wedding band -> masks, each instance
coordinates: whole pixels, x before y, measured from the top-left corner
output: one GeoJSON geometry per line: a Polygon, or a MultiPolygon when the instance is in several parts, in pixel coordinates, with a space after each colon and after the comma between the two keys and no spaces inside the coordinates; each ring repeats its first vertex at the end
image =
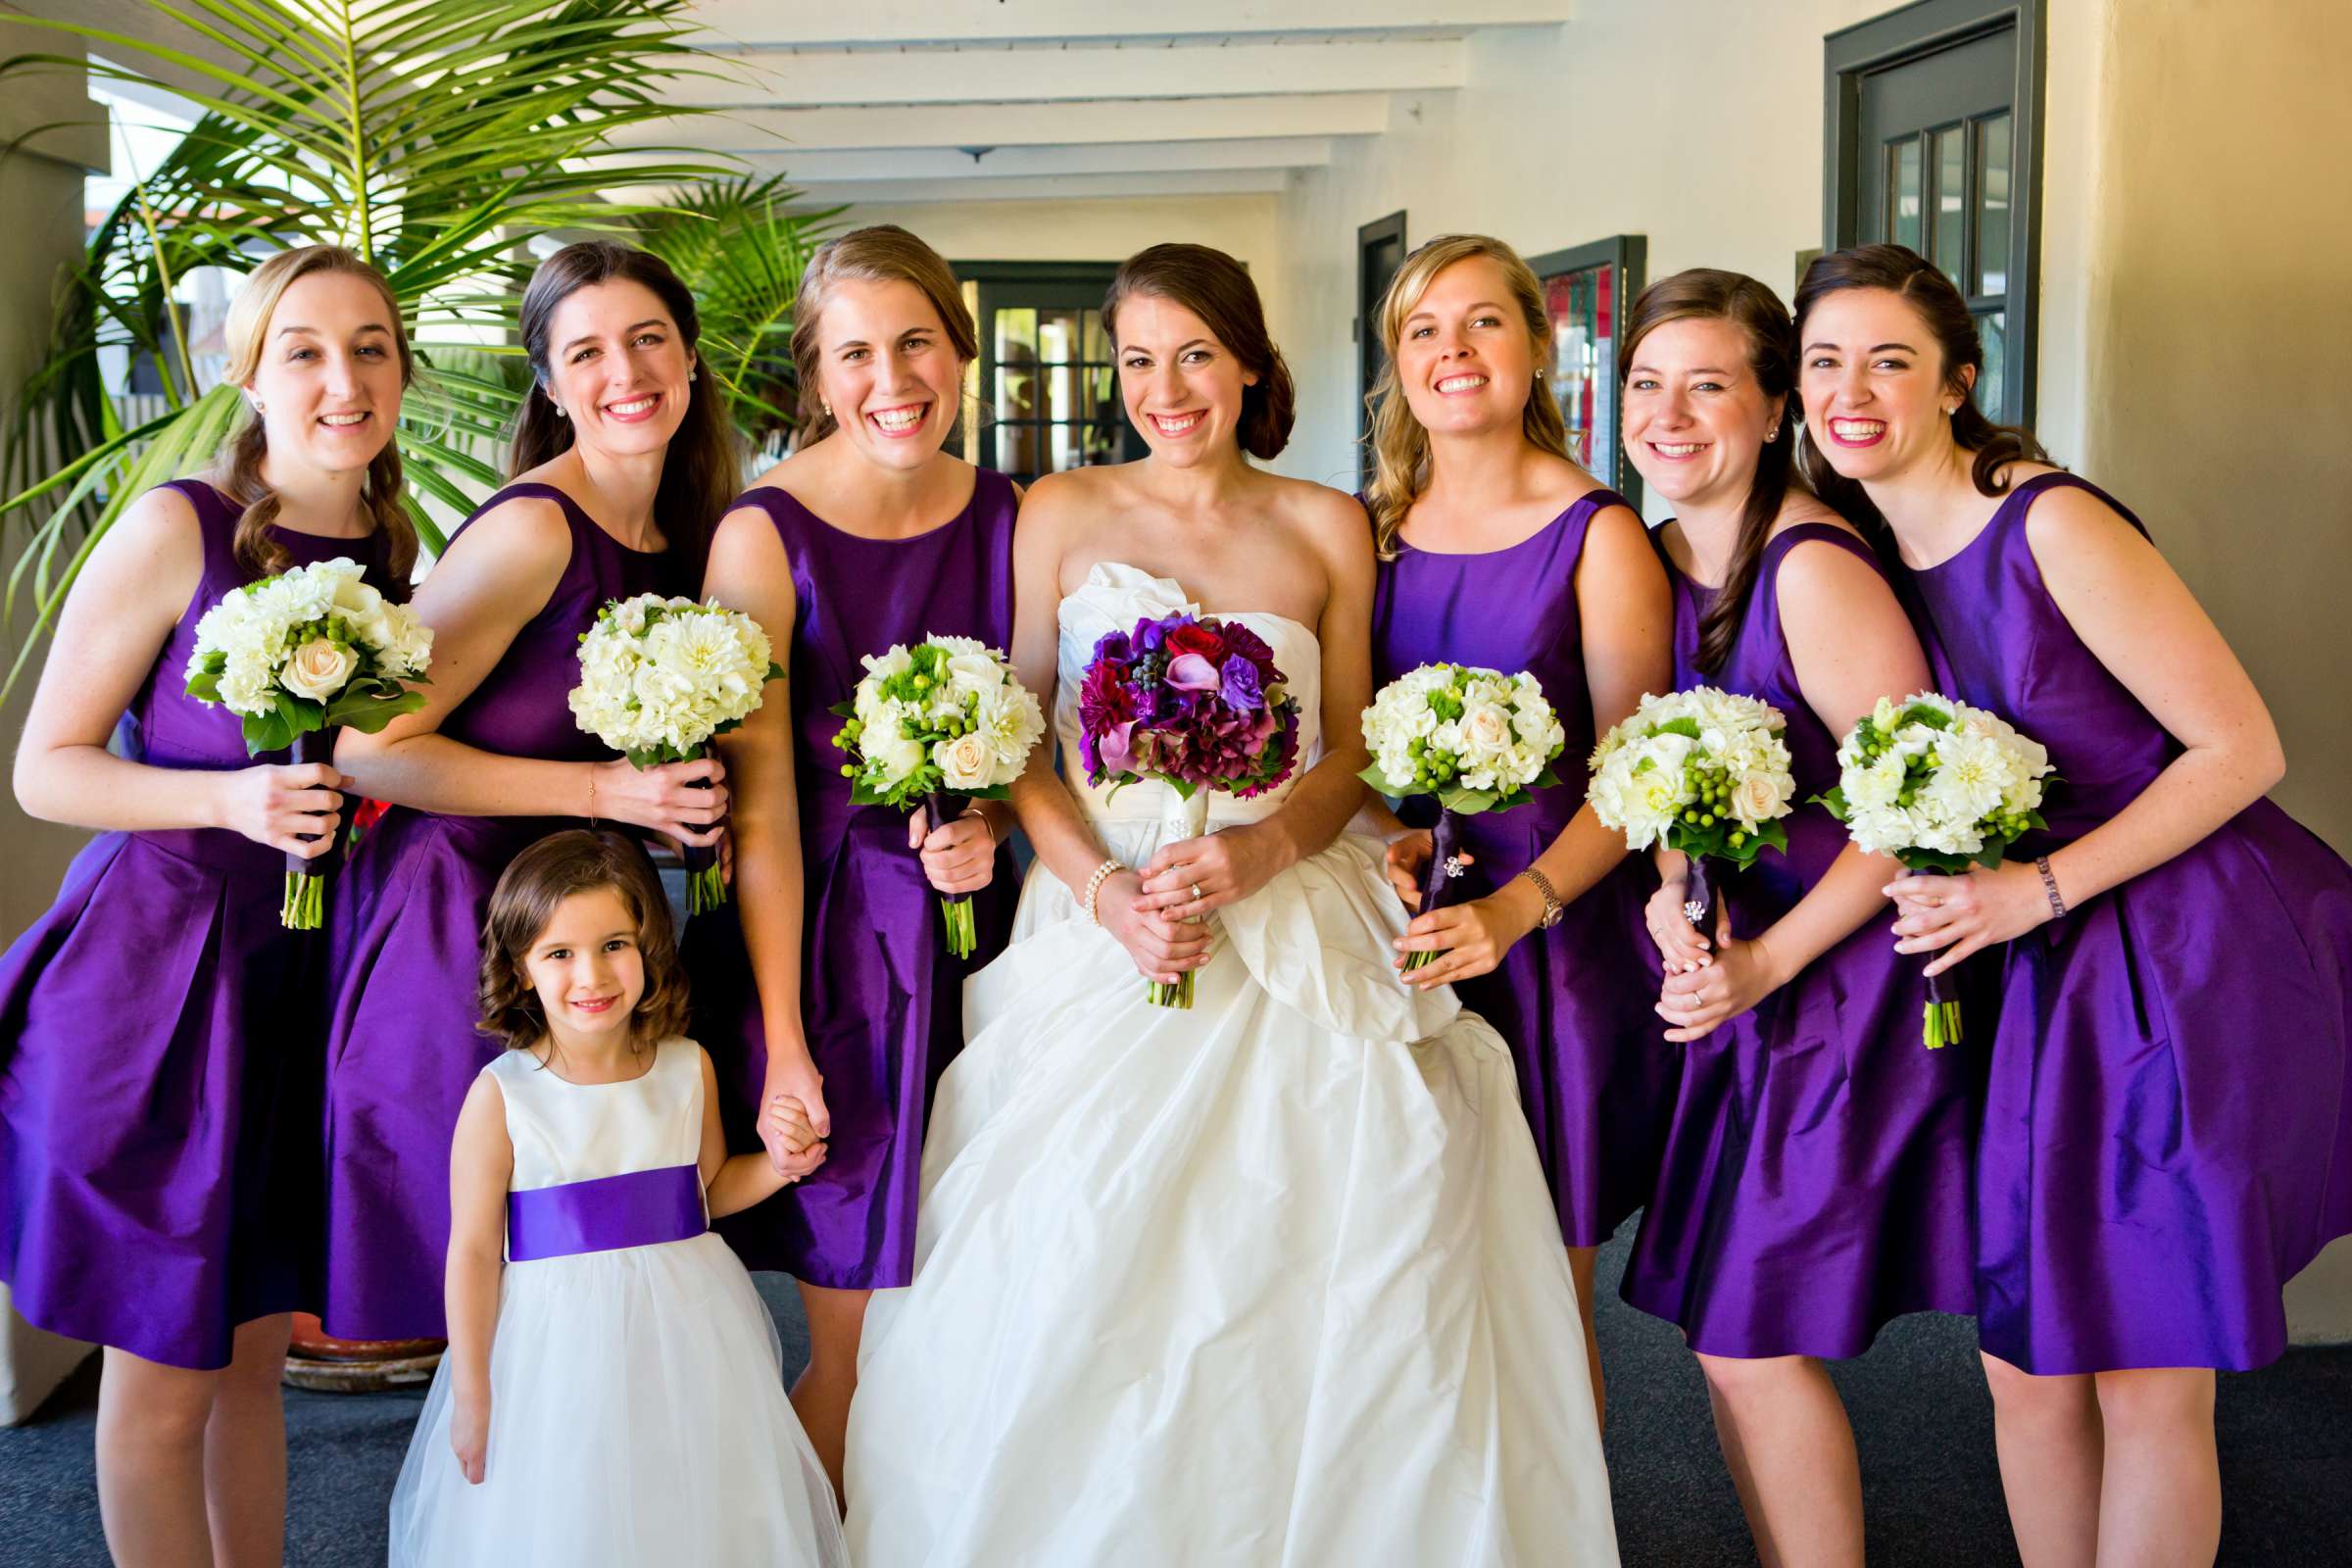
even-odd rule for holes
{"type": "Polygon", "coordinates": [[[1194,881],[1191,885],[1193,900],[1198,901],[1204,897],[1200,885],[1194,881]]]}

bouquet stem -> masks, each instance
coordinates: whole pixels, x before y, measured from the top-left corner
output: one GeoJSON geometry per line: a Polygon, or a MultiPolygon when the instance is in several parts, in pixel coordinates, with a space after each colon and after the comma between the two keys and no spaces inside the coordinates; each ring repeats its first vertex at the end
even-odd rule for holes
{"type": "MultiPolygon", "coordinates": [[[[683,862],[687,872],[688,916],[710,911],[728,903],[729,895],[720,870],[717,846],[681,846],[683,862]]],[[[691,787],[709,789],[712,786],[706,780],[697,780],[691,787]]],[[[709,754],[707,746],[695,754],[697,760],[709,754]]],[[[723,816],[714,826],[724,828],[726,820],[723,816]]]]}
{"type": "MultiPolygon", "coordinates": [[[[281,908],[281,926],[292,930],[317,930],[322,925],[326,872],[322,863],[332,858],[332,850],[316,859],[288,853],[281,908]]],[[[289,761],[295,764],[324,763],[332,760],[334,730],[330,727],[296,734],[289,749],[289,761]]],[[[316,842],[321,834],[299,835],[309,842],[316,842]]]]}
{"type": "MultiPolygon", "coordinates": [[[[1463,873],[1459,860],[1460,817],[1450,809],[1442,808],[1433,828],[1431,857],[1424,873],[1419,913],[1426,913],[1450,903],[1451,882],[1463,873]]],[[[1427,965],[1441,956],[1437,950],[1415,951],[1407,956],[1404,972],[1409,973],[1427,965]]]]}
{"type": "MultiPolygon", "coordinates": [[[[1923,1046],[1929,1050],[1938,1050],[1963,1038],[1961,1003],[1957,994],[1955,978],[1948,971],[1925,977],[1926,999],[1923,1009],[1923,1046]]],[[[1936,872],[1922,872],[1921,875],[1942,875],[1936,872]]]]}
{"type": "MultiPolygon", "coordinates": [[[[1164,785],[1159,841],[1161,847],[1205,834],[1209,803],[1209,790],[1197,787],[1190,797],[1180,796],[1172,786],[1164,785]]],[[[1186,970],[1173,982],[1148,981],[1148,1001],[1155,1005],[1186,1009],[1193,1005],[1195,971],[1186,970]]],[[[1185,916],[1187,922],[1197,922],[1202,917],[1185,916]]]]}
{"type": "MultiPolygon", "coordinates": [[[[949,953],[958,959],[968,959],[976,949],[976,925],[970,895],[943,895],[939,899],[949,953]]],[[[929,828],[933,830],[963,815],[967,805],[964,797],[945,792],[934,792],[925,797],[924,808],[929,828]]]]}

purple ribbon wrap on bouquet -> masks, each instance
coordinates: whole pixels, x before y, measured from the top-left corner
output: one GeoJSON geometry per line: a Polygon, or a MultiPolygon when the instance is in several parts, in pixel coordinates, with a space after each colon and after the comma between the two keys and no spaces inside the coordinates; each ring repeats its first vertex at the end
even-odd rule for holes
{"type": "MultiPolygon", "coordinates": [[[[958,959],[969,959],[976,947],[976,927],[970,896],[942,894],[939,901],[950,953],[958,959]]],[[[963,816],[968,803],[966,797],[945,792],[934,792],[925,796],[924,805],[928,830],[935,830],[963,816]]]]}
{"type": "MultiPolygon", "coordinates": [[[[704,913],[728,902],[724,881],[720,872],[718,847],[714,844],[706,846],[681,845],[682,858],[687,873],[688,914],[704,913]]],[[[710,780],[695,780],[690,787],[708,790],[714,787],[710,780]]],[[[711,826],[723,829],[728,819],[723,815],[711,826]]],[[[709,756],[707,746],[701,755],[709,756]]]]}
{"type": "Polygon", "coordinates": [[[1711,946],[1714,940],[1714,932],[1717,893],[1712,881],[1705,856],[1690,854],[1687,858],[1686,890],[1683,911],[1686,918],[1711,946]]]}
{"type": "MultiPolygon", "coordinates": [[[[1923,1009],[1923,1044],[1927,1050],[1937,1050],[1962,1038],[1962,1009],[1955,971],[1948,971],[1925,976],[1926,998],[1923,1009]]],[[[1915,871],[1914,875],[1941,877],[1948,874],[1938,871],[1915,871]]],[[[1923,958],[1923,963],[1933,963],[1936,956],[1932,954],[1923,958]]]]}
{"type": "MultiPolygon", "coordinates": [[[[331,849],[313,859],[290,852],[285,857],[286,871],[280,923],[288,929],[317,930],[322,923],[325,887],[335,859],[335,850],[331,849]]],[[[335,730],[332,726],[296,734],[289,748],[290,764],[332,763],[335,730]]],[[[300,834],[305,842],[316,843],[323,834],[300,834]]]]}
{"type": "MultiPolygon", "coordinates": [[[[1460,856],[1461,819],[1455,812],[1442,808],[1433,828],[1430,858],[1424,870],[1419,913],[1426,913],[1451,903],[1452,882],[1462,874],[1460,856]]],[[[1440,956],[1436,950],[1415,951],[1407,956],[1404,968],[1408,973],[1435,960],[1440,956]]]]}

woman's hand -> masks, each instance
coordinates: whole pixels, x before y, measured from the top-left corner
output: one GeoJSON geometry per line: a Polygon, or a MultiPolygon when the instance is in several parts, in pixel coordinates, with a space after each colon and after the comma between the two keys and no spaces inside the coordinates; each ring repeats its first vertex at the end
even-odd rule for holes
{"type": "Polygon", "coordinates": [[[947,896],[966,895],[987,887],[993,879],[997,843],[985,815],[976,808],[936,828],[928,827],[926,810],[919,807],[908,817],[908,846],[919,851],[925,876],[936,891],[947,896]]]}
{"type": "MultiPolygon", "coordinates": [[[[1675,969],[1672,958],[1654,1010],[1670,1025],[1663,1038],[1676,1044],[1702,1039],[1722,1022],[1750,1010],[1784,982],[1762,938],[1747,941],[1733,936],[1727,907],[1719,900],[1716,910],[1716,931],[1710,962],[1675,969]]],[[[1678,904],[1673,917],[1689,928],[1678,904]]]]}
{"type": "Polygon", "coordinates": [[[1940,974],[1980,951],[2016,939],[2051,918],[2051,908],[2037,869],[2029,862],[2006,861],[1996,868],[1973,870],[1962,876],[1905,875],[1884,890],[1896,903],[1898,917],[1893,926],[1898,954],[1916,954],[1949,949],[1922,970],[1926,977],[1940,974]]]}
{"type": "Polygon", "coordinates": [[[666,763],[640,770],[622,759],[593,765],[592,814],[598,819],[622,822],[667,835],[682,846],[705,848],[720,843],[729,801],[724,765],[714,755],[688,762],[666,763]]]}
{"type": "Polygon", "coordinates": [[[479,1485],[485,1478],[487,1435],[489,1424],[489,1400],[487,1395],[473,1397],[460,1393],[453,1397],[449,1441],[468,1484],[479,1485]]]}
{"type": "Polygon", "coordinates": [[[1540,897],[1534,898],[1532,910],[1518,878],[1493,895],[1419,914],[1393,945],[1398,952],[1394,963],[1400,971],[1412,952],[1434,952],[1442,955],[1423,967],[1403,974],[1406,984],[1421,989],[1476,977],[1494,970],[1512,947],[1536,928],[1544,907],[1540,897]]]}
{"type": "Polygon", "coordinates": [[[1211,933],[1206,924],[1187,922],[1154,910],[1138,872],[1125,869],[1105,879],[1097,894],[1096,908],[1102,926],[1122,945],[1146,980],[1173,984],[1184,971],[1202,967],[1210,956],[1211,933]]]}
{"type": "Polygon", "coordinates": [[[333,849],[341,821],[342,791],[348,780],[328,763],[262,764],[217,775],[220,797],[218,824],[256,842],[303,858],[314,858],[333,849]]]}
{"type": "Polygon", "coordinates": [[[1428,829],[1406,829],[1388,840],[1385,860],[1386,874],[1393,889],[1408,909],[1418,910],[1421,903],[1421,890],[1429,860],[1434,852],[1433,834],[1428,829]]]}
{"type": "MultiPolygon", "coordinates": [[[[1645,927],[1659,950],[1667,975],[1684,974],[1705,968],[1715,960],[1710,944],[1689,918],[1685,909],[1689,886],[1686,876],[1666,877],[1647,901],[1644,913],[1645,927]]],[[[1722,906],[1718,901],[1719,928],[1722,906]]]]}
{"type": "Polygon", "coordinates": [[[798,1181],[823,1162],[830,1131],[829,1114],[822,1096],[822,1079],[805,1046],[794,1042],[779,1049],[771,1048],[757,1128],[772,1165],[788,1180],[798,1181]],[[779,1102],[788,1102],[800,1110],[797,1119],[779,1109],[779,1102]]]}
{"type": "Polygon", "coordinates": [[[1191,916],[1204,915],[1257,892],[1281,868],[1274,846],[1256,824],[1240,825],[1162,846],[1141,871],[1142,897],[1136,906],[1141,911],[1191,916]]]}

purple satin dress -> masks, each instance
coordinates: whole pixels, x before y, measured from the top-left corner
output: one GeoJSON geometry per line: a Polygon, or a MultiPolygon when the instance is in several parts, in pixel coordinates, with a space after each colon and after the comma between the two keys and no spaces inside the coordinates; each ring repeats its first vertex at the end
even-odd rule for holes
{"type": "MultiPolygon", "coordinates": [[[[476,1030],[481,930],[496,881],[514,856],[538,838],[586,823],[566,816],[463,817],[393,807],[363,839],[330,916],[331,1004],[328,1022],[326,1105],[327,1227],[324,1324],[328,1334],[351,1339],[439,1338],[444,1336],[443,1276],[449,1225],[449,1152],[459,1110],[475,1075],[503,1047],[476,1030]]],[[[578,681],[578,640],[607,601],[649,592],[693,592],[673,555],[629,550],[555,486],[519,482],[493,495],[473,516],[525,494],[557,502],[570,526],[571,555],[551,596],[438,733],[487,753],[567,761],[600,762],[615,755],[576,724],[565,698],[578,681]]]]}
{"type": "MultiPolygon", "coordinates": [[[[1568,907],[1557,927],[1523,938],[1492,973],[1456,984],[1462,1002],[1493,1024],[1514,1052],[1522,1101],[1569,1246],[1597,1246],[1649,1197],[1674,1094],[1677,1054],[1658,1039],[1659,961],[1641,918],[1651,879],[1638,858],[1630,858],[1568,907]]],[[[1585,762],[1597,739],[1583,658],[1581,617],[1574,579],[1592,518],[1606,507],[1629,505],[1613,491],[1593,490],[1530,538],[1503,550],[1475,554],[1430,554],[1399,541],[1397,558],[1378,567],[1371,634],[1376,686],[1428,662],[1451,662],[1536,675],[1567,734],[1556,769],[1564,781],[1518,808],[1461,817],[1461,845],[1475,859],[1454,885],[1453,903],[1469,902],[1508,882],[1542,854],[1584,805],[1585,762]]],[[[1407,801],[1407,820],[1435,820],[1430,801],[1407,801]]]]}
{"type": "MultiPolygon", "coordinates": [[[[904,1287],[911,1278],[924,1126],[936,1080],[962,1045],[962,981],[1003,950],[1019,885],[1009,854],[1000,851],[992,885],[973,895],[977,946],[968,961],[949,955],[937,898],[907,843],[905,812],[852,804],[841,752],[830,743],[844,721],[829,709],[850,699],[864,672],[860,659],[934,634],[971,637],[1004,650],[1012,632],[1013,485],[1001,474],[981,469],[969,505],[949,523],[907,539],[871,540],[834,528],[779,488],[757,487],[738,500],[771,519],[791,560],[797,611],[788,669],[805,881],[802,1012],[808,1043],[822,1080],[831,1125],[825,1164],[783,1196],[716,1225],[750,1268],[782,1270],[819,1288],[861,1289],[904,1287]]],[[[733,906],[691,922],[686,943],[694,982],[694,1034],[714,1060],[732,1149],[759,1149],[754,1126],[767,1063],[760,1004],[733,906]]]]}
{"type": "MultiPolygon", "coordinates": [[[[1894,954],[1885,919],[1873,917],[1755,1007],[1683,1047],[1684,1064],[1665,1157],[1620,1288],[1626,1301],[1681,1326],[1693,1350],[1726,1357],[1860,1355],[1888,1319],[1921,1309],[1965,1313],[1974,1307],[1970,1178],[1983,1046],[1977,1038],[1931,1053],[1921,1041],[1924,959],[1894,954]]],[[[1739,937],[1753,938],[1797,905],[1847,846],[1845,828],[1811,799],[1837,785],[1838,740],[1812,711],[1797,681],[1777,604],[1777,571],[1798,546],[1818,541],[1883,568],[1867,545],[1847,530],[1819,522],[1795,524],[1767,542],[1740,631],[1721,669],[1696,668],[1700,621],[1717,594],[1667,564],[1675,598],[1676,687],[1706,685],[1767,701],[1785,715],[1798,804],[1786,821],[1788,853],[1766,849],[1746,872],[1721,872],[1717,884],[1739,937]]]]}
{"type": "MultiPolygon", "coordinates": [[[[1978,1312],[1983,1348],[2034,1374],[2157,1367],[2253,1368],[2277,1358],[2286,1346],[2280,1288],[2332,1239],[2352,1232],[2352,866],[2266,798],[2182,853],[2008,945],[1979,1163],[1978,1312]]],[[[2082,480],[2060,472],[2021,482],[1972,542],[1942,564],[1908,573],[1943,690],[2004,716],[2048,749],[2055,772],[2042,812],[2050,826],[2016,845],[2012,859],[2050,853],[2115,817],[2180,753],[2180,745],[2080,640],[2051,598],[2028,544],[2027,515],[2036,497],[2059,485],[2087,489],[2137,526],[2137,518],[2082,480]]]]}
{"type": "MultiPolygon", "coordinates": [[[[171,1365],[211,1371],[228,1364],[237,1324],[311,1304],[316,1291],[320,939],[280,925],[285,855],[221,828],[102,833],[74,859],[55,904],[0,957],[0,1271],[22,1315],[40,1327],[171,1365]]],[[[285,752],[248,756],[238,715],[184,695],[185,672],[201,615],[248,580],[230,547],[241,509],[200,480],[172,483],[194,507],[203,540],[202,579],[123,718],[124,755],[152,766],[218,772],[290,760],[285,752]]],[[[343,557],[362,562],[378,589],[389,589],[382,537],[330,538],[272,529],[296,566],[343,557]]]]}

